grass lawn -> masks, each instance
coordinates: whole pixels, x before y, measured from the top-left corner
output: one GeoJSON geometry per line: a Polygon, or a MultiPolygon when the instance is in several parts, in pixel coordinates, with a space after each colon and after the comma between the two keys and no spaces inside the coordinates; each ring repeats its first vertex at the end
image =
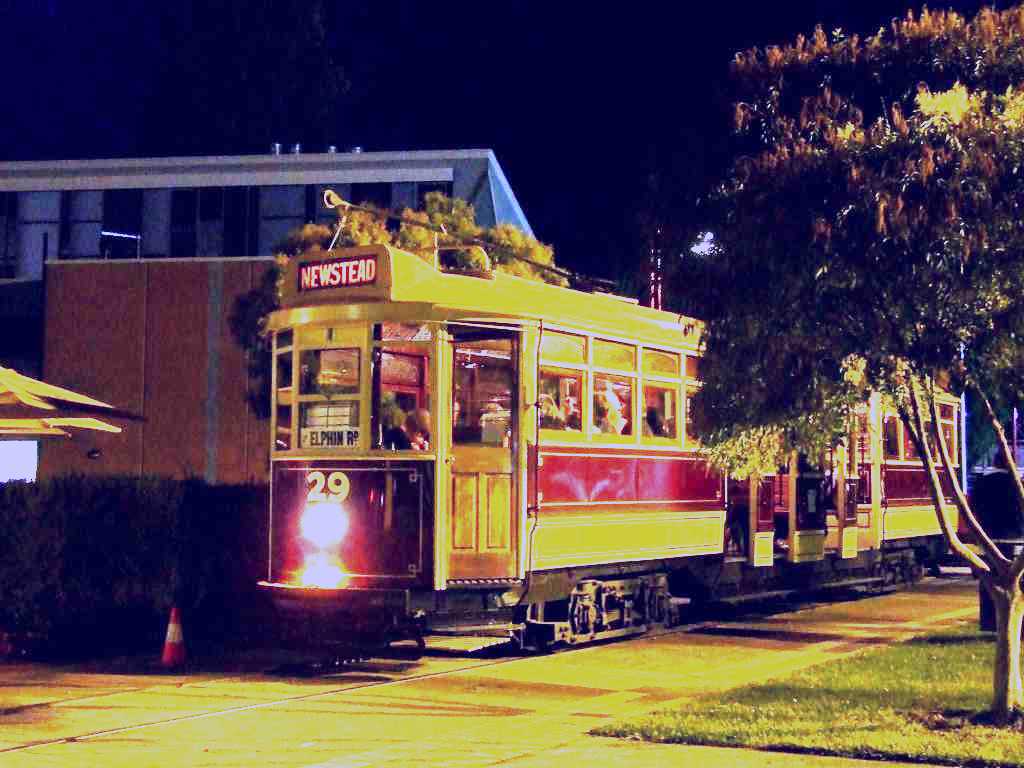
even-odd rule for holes
{"type": "Polygon", "coordinates": [[[641,738],[652,741],[743,747],[847,756],[926,761],[951,764],[1024,766],[1024,734],[1019,730],[1003,730],[972,723],[970,719],[990,706],[993,653],[993,637],[965,628],[854,655],[774,681],[697,699],[682,708],[656,713],[641,719],[599,728],[593,733],[611,736],[641,738]]]}

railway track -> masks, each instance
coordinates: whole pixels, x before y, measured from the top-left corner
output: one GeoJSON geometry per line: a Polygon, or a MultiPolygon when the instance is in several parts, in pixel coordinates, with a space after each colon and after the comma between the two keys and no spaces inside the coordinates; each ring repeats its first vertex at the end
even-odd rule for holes
{"type": "MultiPolygon", "coordinates": [[[[519,661],[522,657],[508,657],[483,661],[468,658],[463,664],[441,670],[401,675],[392,679],[355,682],[314,692],[275,697],[262,701],[123,724],[115,727],[85,731],[65,736],[37,740],[17,745],[0,748],[0,754],[24,751],[57,744],[81,742],[93,739],[168,726],[191,721],[208,720],[236,714],[283,706],[300,702],[325,699],[359,690],[393,687],[435,678],[454,675],[467,670],[504,665],[519,661]]],[[[40,703],[0,710],[0,718],[33,710],[42,710],[135,694],[167,688],[167,679],[149,686],[138,686],[85,696],[72,696],[40,703]]],[[[184,683],[177,686],[181,690],[200,685],[207,687],[245,680],[237,675],[220,678],[206,679],[196,683],[184,683]]],[[[324,671],[322,675],[339,674],[335,672],[324,671]]],[[[265,673],[260,676],[267,680],[265,673]]]]}

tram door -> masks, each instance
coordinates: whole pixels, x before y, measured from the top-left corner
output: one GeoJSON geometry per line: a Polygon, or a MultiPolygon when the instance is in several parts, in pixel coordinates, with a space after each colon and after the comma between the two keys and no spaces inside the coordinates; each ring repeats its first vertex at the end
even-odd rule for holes
{"type": "Polygon", "coordinates": [[[453,380],[452,385],[451,514],[449,578],[454,580],[512,578],[516,573],[516,485],[513,476],[519,374],[517,340],[513,333],[455,332],[452,342],[453,380]]]}

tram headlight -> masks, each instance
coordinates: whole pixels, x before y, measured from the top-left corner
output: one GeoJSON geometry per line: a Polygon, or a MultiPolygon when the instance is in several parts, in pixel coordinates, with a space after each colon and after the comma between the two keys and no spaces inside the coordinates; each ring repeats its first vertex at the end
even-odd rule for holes
{"type": "Polygon", "coordinates": [[[339,502],[325,501],[316,501],[308,504],[304,510],[300,520],[299,529],[302,537],[323,550],[336,545],[341,542],[348,530],[349,524],[347,513],[339,502]]]}
{"type": "Polygon", "coordinates": [[[318,552],[307,556],[298,574],[298,581],[302,586],[328,589],[343,587],[348,577],[338,560],[323,552],[318,552]]]}

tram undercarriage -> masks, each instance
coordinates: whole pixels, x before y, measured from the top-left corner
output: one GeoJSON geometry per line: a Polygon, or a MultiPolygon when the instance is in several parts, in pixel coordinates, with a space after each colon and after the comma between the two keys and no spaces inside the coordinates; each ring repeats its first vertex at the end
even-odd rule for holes
{"type": "Polygon", "coordinates": [[[745,558],[710,556],[647,563],[539,572],[523,582],[480,583],[441,592],[403,589],[281,590],[274,599],[287,617],[303,616],[300,633],[305,642],[373,649],[412,639],[423,649],[431,637],[444,648],[446,639],[461,638],[464,650],[475,647],[465,639],[479,638],[478,648],[510,642],[520,650],[538,652],[557,646],[573,646],[644,634],[654,629],[671,628],[709,604],[762,599],[843,588],[886,589],[912,584],[937,567],[945,550],[934,536],[887,543],[883,551],[867,550],[850,559],[830,557],[811,563],[793,564],[780,559],[773,568],[751,568],[745,558]]]}

